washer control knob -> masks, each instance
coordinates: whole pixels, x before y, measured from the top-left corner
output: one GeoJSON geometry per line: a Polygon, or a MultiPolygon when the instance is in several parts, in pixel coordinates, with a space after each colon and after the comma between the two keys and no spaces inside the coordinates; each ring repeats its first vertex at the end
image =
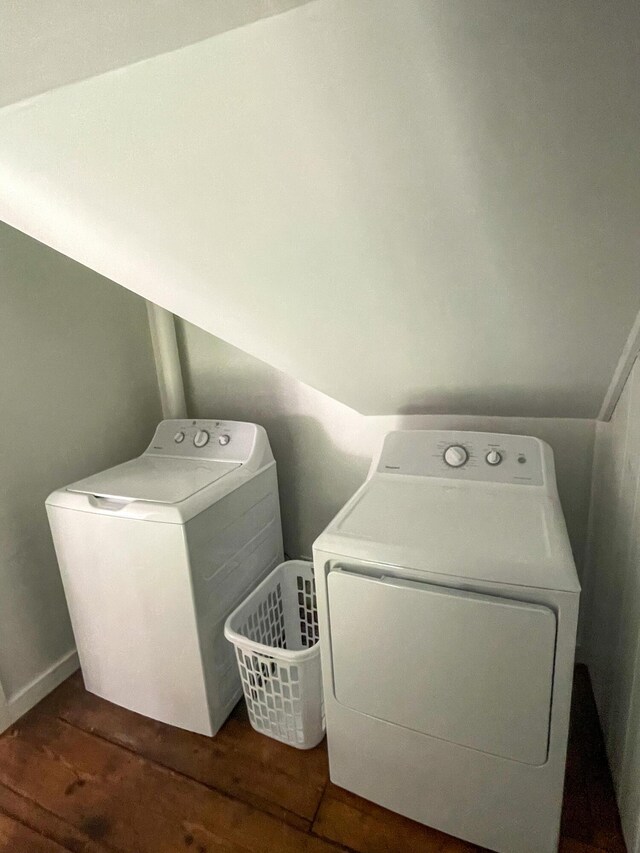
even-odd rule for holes
{"type": "Polygon", "coordinates": [[[450,445],[444,452],[444,461],[451,467],[457,468],[463,466],[468,460],[469,456],[467,451],[462,445],[450,445]]]}
{"type": "Polygon", "coordinates": [[[183,442],[185,438],[185,432],[181,430],[176,433],[174,437],[174,442],[179,444],[183,442]]]}
{"type": "Polygon", "coordinates": [[[502,462],[502,455],[498,450],[492,449],[486,454],[485,458],[488,465],[497,466],[502,462]]]}
{"type": "Polygon", "coordinates": [[[227,434],[223,434],[219,436],[218,441],[220,445],[224,446],[230,443],[231,437],[227,434]]]}
{"type": "Polygon", "coordinates": [[[204,447],[208,443],[209,439],[209,433],[205,430],[198,430],[194,437],[193,442],[196,447],[204,447]]]}

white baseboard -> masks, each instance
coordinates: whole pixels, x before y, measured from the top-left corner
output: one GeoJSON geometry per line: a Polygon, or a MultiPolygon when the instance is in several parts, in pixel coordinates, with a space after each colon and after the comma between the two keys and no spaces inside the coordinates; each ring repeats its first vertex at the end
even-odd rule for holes
{"type": "Polygon", "coordinates": [[[80,667],[77,653],[75,649],[66,654],[14,695],[6,697],[0,691],[0,733],[5,730],[39,702],[75,671],[80,667]]]}

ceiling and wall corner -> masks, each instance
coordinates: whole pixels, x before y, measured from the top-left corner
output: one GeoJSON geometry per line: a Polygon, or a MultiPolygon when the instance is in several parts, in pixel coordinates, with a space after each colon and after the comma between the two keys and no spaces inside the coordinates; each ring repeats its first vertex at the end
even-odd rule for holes
{"type": "Polygon", "coordinates": [[[595,418],[640,302],[636,224],[640,217],[640,179],[634,142],[640,130],[638,33],[640,12],[632,0],[609,4],[580,0],[475,4],[411,0],[390,4],[382,0],[317,0],[290,11],[41,95],[0,110],[0,217],[131,289],[363,414],[458,413],[484,415],[595,418]]]}
{"type": "Polygon", "coordinates": [[[2,44],[0,55],[0,107],[32,97],[38,94],[167,52],[171,51],[303,4],[310,0],[181,0],[180,4],[167,0],[108,0],[56,0],[55,5],[46,0],[14,0],[0,4],[0,29],[2,44]]]}
{"type": "Polygon", "coordinates": [[[601,407],[598,418],[599,421],[607,421],[611,420],[613,413],[620,398],[624,391],[629,376],[640,353],[640,313],[639,311],[622,351],[601,407]]]}

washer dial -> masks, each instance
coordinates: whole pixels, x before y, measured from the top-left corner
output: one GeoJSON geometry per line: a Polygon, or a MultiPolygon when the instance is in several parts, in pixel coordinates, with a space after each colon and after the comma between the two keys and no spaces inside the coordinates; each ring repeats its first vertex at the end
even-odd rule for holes
{"type": "Polygon", "coordinates": [[[174,435],[174,442],[179,444],[183,442],[185,438],[185,432],[181,430],[174,435]]]}
{"type": "Polygon", "coordinates": [[[469,455],[465,447],[458,445],[450,445],[444,452],[443,456],[445,463],[451,467],[458,468],[464,465],[468,461],[469,455]]]}
{"type": "Polygon", "coordinates": [[[204,447],[208,443],[209,439],[209,433],[205,430],[198,430],[195,435],[193,441],[194,445],[199,448],[204,447]]]}
{"type": "Polygon", "coordinates": [[[496,449],[492,449],[487,452],[485,459],[487,463],[492,466],[498,466],[502,461],[502,456],[500,452],[496,449]]]}

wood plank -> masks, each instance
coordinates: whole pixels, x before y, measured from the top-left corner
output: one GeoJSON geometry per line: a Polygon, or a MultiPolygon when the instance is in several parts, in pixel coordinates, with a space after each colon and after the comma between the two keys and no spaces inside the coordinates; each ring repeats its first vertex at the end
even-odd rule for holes
{"type": "Polygon", "coordinates": [[[101,844],[129,853],[174,853],[181,850],[195,850],[199,853],[221,850],[231,853],[328,853],[337,849],[335,845],[305,833],[265,813],[157,765],[120,747],[46,715],[32,712],[0,740],[0,782],[32,800],[101,844]]]}
{"type": "Polygon", "coordinates": [[[584,761],[584,780],[591,818],[591,831],[588,843],[609,853],[626,853],[626,846],[623,838],[620,820],[603,737],[591,684],[586,668],[577,668],[574,680],[574,720],[572,724],[575,730],[574,740],[578,742],[584,761]]]}
{"type": "Polygon", "coordinates": [[[476,846],[422,825],[385,809],[329,782],[311,831],[319,836],[341,844],[358,853],[406,853],[413,850],[422,853],[472,853],[480,849],[476,846]]]}
{"type": "Polygon", "coordinates": [[[301,829],[308,829],[315,814],[328,778],[328,766],[325,743],[311,751],[300,751],[259,734],[251,728],[243,702],[238,706],[220,732],[212,739],[160,723],[118,707],[87,692],[79,676],[74,676],[50,699],[49,712],[85,731],[92,733],[135,752],[154,762],[178,772],[272,814],[284,821],[301,829]]]}
{"type": "Polygon", "coordinates": [[[571,720],[568,743],[561,830],[561,835],[586,844],[591,843],[594,836],[593,821],[590,807],[586,781],[588,765],[590,758],[584,748],[586,739],[590,734],[591,725],[588,718],[588,677],[585,667],[576,668],[572,698],[571,720]]]}
{"type": "Polygon", "coordinates": [[[561,838],[558,853],[604,853],[602,848],[595,847],[574,839],[566,838],[561,838]]]}
{"type": "Polygon", "coordinates": [[[561,836],[588,844],[594,840],[593,822],[585,779],[576,779],[572,774],[568,774],[565,780],[563,808],[561,822],[561,836]]]}
{"type": "Polygon", "coordinates": [[[567,759],[567,765],[562,823],[562,836],[566,847],[571,840],[576,851],[581,850],[580,843],[587,850],[605,850],[609,853],[625,853],[626,849],[623,838],[601,730],[587,668],[579,665],[575,671],[572,701],[572,710],[567,759]]]}
{"type": "Polygon", "coordinates": [[[106,853],[107,848],[91,840],[89,836],[44,809],[36,803],[21,796],[4,785],[0,785],[0,812],[10,817],[58,844],[73,853],[106,853]]]}
{"type": "Polygon", "coordinates": [[[591,843],[596,847],[603,849],[610,853],[626,853],[626,845],[624,841],[614,790],[603,744],[599,761],[592,763],[587,778],[587,790],[590,810],[592,814],[593,835],[591,843]]]}
{"type": "Polygon", "coordinates": [[[66,849],[55,842],[41,835],[19,822],[5,814],[0,813],[0,850],[4,853],[69,853],[66,849]]]}
{"type": "MultiPolygon", "coordinates": [[[[88,694],[76,676],[52,694],[0,740],[0,851],[95,853],[146,853],[224,851],[231,853],[327,853],[344,844],[357,853],[393,853],[411,850],[468,853],[480,849],[390,812],[329,783],[321,800],[311,836],[299,830],[310,825],[310,811],[327,776],[325,747],[309,752],[297,751],[252,732],[241,706],[216,738],[203,738],[135,715],[88,694]],[[286,790],[303,783],[311,775],[304,793],[286,790]],[[306,817],[289,809],[294,804],[306,817]]],[[[586,668],[576,670],[560,853],[623,853],[624,847],[599,724],[586,668]]]]}

